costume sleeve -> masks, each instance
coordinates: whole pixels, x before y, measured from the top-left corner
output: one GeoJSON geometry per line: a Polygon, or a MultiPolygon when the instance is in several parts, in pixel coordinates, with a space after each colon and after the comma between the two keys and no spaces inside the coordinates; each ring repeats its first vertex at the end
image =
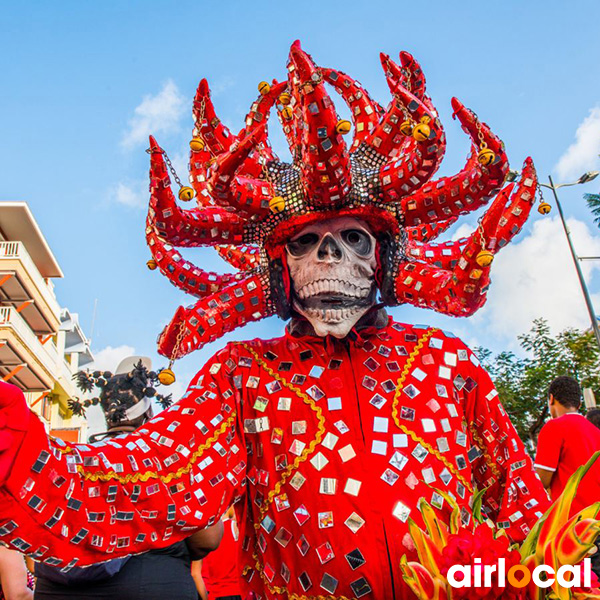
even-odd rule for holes
{"type": "Polygon", "coordinates": [[[551,472],[555,472],[558,467],[562,445],[562,439],[560,433],[552,425],[552,421],[548,421],[542,428],[538,436],[538,442],[534,467],[551,472]]]}
{"type": "Polygon", "coordinates": [[[472,353],[468,351],[472,371],[470,376],[458,383],[465,390],[467,427],[471,445],[469,453],[476,485],[479,490],[487,488],[484,497],[483,510],[501,528],[506,529],[512,541],[520,541],[524,539],[533,525],[549,505],[547,494],[533,469],[532,461],[501,403],[491,378],[472,353]]]}
{"type": "Polygon", "coordinates": [[[0,489],[0,540],[14,548],[48,564],[61,567],[88,564],[171,544],[188,536],[195,530],[211,525],[245,489],[246,449],[238,412],[237,393],[227,372],[227,348],[210,361],[195,377],[181,400],[133,433],[98,444],[69,447],[48,439],[40,419],[32,417],[7,479],[0,489]]]}

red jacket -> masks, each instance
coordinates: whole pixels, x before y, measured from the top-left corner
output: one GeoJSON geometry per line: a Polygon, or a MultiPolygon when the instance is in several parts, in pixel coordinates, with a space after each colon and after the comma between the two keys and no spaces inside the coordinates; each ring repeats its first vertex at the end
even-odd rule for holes
{"type": "Polygon", "coordinates": [[[548,505],[545,493],[484,369],[466,346],[451,334],[423,327],[397,324],[390,319],[386,327],[354,333],[344,342],[307,336],[233,343],[215,355],[195,377],[181,401],[132,434],[97,444],[70,448],[48,442],[40,421],[33,420],[0,499],[0,539],[53,564],[88,563],[171,543],[213,522],[236,500],[241,540],[240,564],[249,588],[261,599],[314,599],[318,597],[384,599],[410,597],[401,581],[399,563],[403,553],[414,559],[413,547],[407,532],[408,516],[422,525],[417,503],[424,496],[447,521],[448,505],[434,489],[438,487],[457,496],[465,522],[471,519],[468,506],[473,487],[489,487],[485,500],[489,515],[515,539],[522,539],[548,505]]]}

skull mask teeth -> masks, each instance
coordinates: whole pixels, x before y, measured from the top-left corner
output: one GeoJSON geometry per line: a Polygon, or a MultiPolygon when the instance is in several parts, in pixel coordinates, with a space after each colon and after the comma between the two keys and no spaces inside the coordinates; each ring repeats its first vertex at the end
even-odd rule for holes
{"type": "Polygon", "coordinates": [[[308,225],[292,238],[286,247],[288,264],[292,283],[294,309],[307,318],[319,336],[333,335],[338,338],[344,338],[360,318],[375,302],[376,288],[374,279],[376,264],[375,252],[376,242],[365,223],[355,218],[345,217],[308,225]]]}

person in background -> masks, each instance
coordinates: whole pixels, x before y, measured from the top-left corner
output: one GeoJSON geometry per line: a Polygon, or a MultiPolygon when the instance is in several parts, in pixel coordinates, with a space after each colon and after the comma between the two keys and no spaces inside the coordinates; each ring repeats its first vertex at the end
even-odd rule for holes
{"type": "Polygon", "coordinates": [[[33,576],[28,570],[26,566],[24,556],[20,553],[0,546],[0,600],[33,600],[33,576]]]}
{"type": "Polygon", "coordinates": [[[192,571],[201,600],[242,600],[240,584],[241,574],[237,559],[238,554],[239,532],[233,507],[230,507],[222,519],[224,531],[223,538],[219,547],[216,551],[210,553],[204,560],[193,563],[192,571]]]}
{"type": "Polygon", "coordinates": [[[598,428],[600,429],[600,408],[593,408],[587,411],[586,417],[590,422],[598,428]]]}
{"type": "MultiPolygon", "coordinates": [[[[222,523],[218,522],[212,526],[197,532],[185,540],[164,548],[154,550],[135,556],[120,558],[84,568],[74,568],[66,572],[42,563],[37,563],[35,573],[38,579],[34,599],[39,600],[75,599],[80,600],[163,600],[169,598],[180,600],[197,600],[196,588],[190,571],[192,560],[201,559],[218,547],[223,533],[222,523]]],[[[72,399],[69,404],[75,414],[85,416],[85,409],[92,405],[98,405],[103,409],[108,431],[90,437],[91,441],[102,444],[124,433],[132,432],[153,417],[151,400],[155,398],[165,409],[170,403],[170,395],[165,397],[157,393],[154,387],[158,382],[157,374],[152,372],[150,359],[145,357],[130,357],[121,361],[114,375],[110,372],[78,373],[77,382],[81,390],[90,393],[94,386],[100,389],[99,397],[89,400],[72,399]]]]}
{"type": "MultiPolygon", "coordinates": [[[[578,468],[586,463],[596,451],[600,450],[600,430],[579,412],[582,394],[579,384],[573,377],[561,376],[551,382],[548,391],[548,402],[551,419],[545,423],[539,434],[537,450],[534,467],[553,502],[560,496],[569,478],[578,468]]],[[[577,494],[572,503],[570,516],[600,500],[600,460],[598,460],[583,478],[578,487],[577,494]]],[[[592,569],[600,578],[600,552],[595,552],[592,556],[592,569]]]]}
{"type": "MultiPolygon", "coordinates": [[[[567,376],[559,376],[551,383],[548,390],[548,402],[551,418],[542,428],[539,434],[537,450],[534,466],[545,488],[549,491],[552,501],[556,500],[562,492],[569,478],[577,468],[586,463],[596,451],[600,450],[600,430],[596,427],[579,412],[581,401],[581,388],[574,378],[567,376]]],[[[600,500],[600,461],[598,461],[581,481],[571,509],[571,515],[600,500]]]]}

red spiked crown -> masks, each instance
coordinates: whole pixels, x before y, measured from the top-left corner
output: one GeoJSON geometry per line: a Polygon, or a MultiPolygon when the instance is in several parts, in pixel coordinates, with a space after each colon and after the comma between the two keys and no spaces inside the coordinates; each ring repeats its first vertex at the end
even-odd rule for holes
{"type": "Polygon", "coordinates": [[[503,187],[509,166],[502,142],[468,109],[453,97],[454,114],[472,140],[472,150],[463,170],[454,176],[431,180],[445,153],[445,133],[425,88],[425,79],[418,63],[408,52],[400,52],[401,67],[382,53],[381,60],[393,100],[384,110],[359,84],[341,71],[318,67],[297,41],[291,46],[287,81],[259,84],[260,95],[247,115],[245,128],[235,137],[216,116],[206,80],[200,81],[193,107],[195,125],[190,154],[190,185],[181,188],[179,198],[196,196],[197,206],[189,211],[181,208],[173,195],[165,153],[151,136],[150,203],[145,236],[152,253],[151,267],[157,267],[176,286],[199,299],[193,307],[179,309],[159,338],[159,353],[176,359],[244,324],[277,313],[284,317],[287,293],[284,243],[299,229],[313,220],[352,214],[368,222],[378,237],[387,239],[379,260],[384,281],[379,282],[385,304],[407,303],[455,316],[469,316],[485,303],[492,256],[521,230],[534,202],[537,182],[532,160],[527,158],[519,181],[503,187]],[[210,273],[185,260],[174,247],[212,246],[238,271],[233,274],[210,273]],[[462,215],[478,209],[496,196],[471,237],[452,242],[432,242],[462,215]],[[291,165],[278,160],[268,142],[267,119],[275,107],[293,157],[291,165]],[[325,84],[333,86],[347,104],[353,118],[353,140],[348,148],[343,138],[352,125],[339,117],[325,84]]]}

